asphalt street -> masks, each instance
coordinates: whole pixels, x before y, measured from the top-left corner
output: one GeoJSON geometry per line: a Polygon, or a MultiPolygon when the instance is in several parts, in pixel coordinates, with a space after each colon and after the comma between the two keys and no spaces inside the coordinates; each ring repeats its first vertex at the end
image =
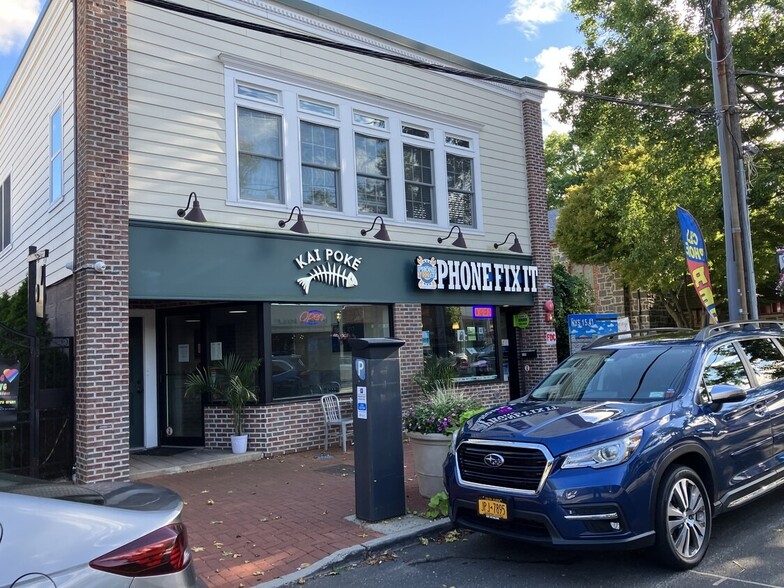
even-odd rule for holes
{"type": "Polygon", "coordinates": [[[645,551],[609,551],[595,552],[554,550],[471,532],[453,532],[396,549],[375,553],[365,560],[307,579],[307,585],[318,588],[413,587],[421,588],[516,587],[646,587],[669,588],[720,586],[724,588],[784,588],[784,491],[780,490],[744,507],[716,518],[708,554],[696,569],[678,572],[663,568],[645,551]]]}

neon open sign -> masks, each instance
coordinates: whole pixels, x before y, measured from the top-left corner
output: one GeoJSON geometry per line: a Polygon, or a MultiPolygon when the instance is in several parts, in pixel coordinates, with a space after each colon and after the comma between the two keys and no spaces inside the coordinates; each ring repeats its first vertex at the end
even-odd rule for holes
{"type": "Polygon", "coordinates": [[[474,306],[472,309],[472,314],[474,319],[492,319],[494,316],[494,306],[474,306]]]}

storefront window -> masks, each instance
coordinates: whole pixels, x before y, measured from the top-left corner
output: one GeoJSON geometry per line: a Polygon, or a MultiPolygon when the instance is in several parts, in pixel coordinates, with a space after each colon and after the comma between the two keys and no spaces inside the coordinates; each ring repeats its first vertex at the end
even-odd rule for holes
{"type": "Polygon", "coordinates": [[[440,357],[453,357],[458,375],[457,381],[469,381],[495,379],[498,377],[498,364],[496,356],[495,317],[495,306],[428,306],[422,305],[422,320],[423,326],[422,341],[425,355],[434,354],[440,357]]]}
{"type": "Polygon", "coordinates": [[[379,337],[390,337],[389,307],[384,305],[340,305],[318,304],[301,305],[273,304],[271,308],[271,363],[272,395],[275,400],[298,397],[319,396],[329,390],[350,391],[352,385],[351,350],[348,340],[352,338],[379,337]]]}

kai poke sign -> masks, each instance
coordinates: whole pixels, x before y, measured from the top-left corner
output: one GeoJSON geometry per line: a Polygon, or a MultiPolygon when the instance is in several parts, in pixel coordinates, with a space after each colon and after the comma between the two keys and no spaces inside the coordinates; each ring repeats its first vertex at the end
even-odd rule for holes
{"type": "Polygon", "coordinates": [[[353,288],[359,284],[355,274],[361,266],[362,258],[351,255],[339,249],[324,248],[322,249],[313,249],[294,258],[294,262],[301,271],[310,268],[306,275],[296,280],[303,289],[304,294],[308,295],[312,282],[320,282],[327,285],[339,288],[353,288]]]}

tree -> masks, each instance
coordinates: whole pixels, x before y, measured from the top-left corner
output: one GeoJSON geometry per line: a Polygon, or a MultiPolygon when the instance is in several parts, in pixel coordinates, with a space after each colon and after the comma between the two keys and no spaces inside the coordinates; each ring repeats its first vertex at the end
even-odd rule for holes
{"type": "MultiPolygon", "coordinates": [[[[719,301],[726,295],[723,210],[710,63],[705,57],[705,28],[699,4],[666,0],[573,0],[570,7],[579,18],[586,45],[576,51],[564,79],[565,86],[582,79],[588,92],[648,103],[669,104],[675,108],[644,107],[615,104],[582,96],[567,96],[558,117],[573,124],[571,133],[559,150],[592,154],[578,182],[567,189],[555,237],[560,248],[576,263],[609,263],[629,286],[658,294],[678,326],[689,324],[684,303],[685,265],[675,211],[676,204],[690,210],[700,224],[708,247],[714,293],[719,301]]],[[[749,194],[750,215],[758,277],[768,281],[775,269],[774,251],[784,216],[779,187],[784,179],[782,148],[770,135],[780,120],[771,114],[780,80],[750,75],[755,81],[742,104],[744,140],[752,142],[765,157],[758,160],[758,175],[749,194]]],[[[733,36],[737,69],[784,73],[784,8],[779,0],[740,0],[733,4],[733,36]]]]}
{"type": "Polygon", "coordinates": [[[593,291],[590,284],[582,275],[571,275],[563,264],[556,262],[553,267],[553,297],[555,306],[554,321],[557,345],[557,357],[559,362],[568,357],[570,353],[569,342],[568,315],[589,312],[592,308],[594,302],[593,291]]]}

